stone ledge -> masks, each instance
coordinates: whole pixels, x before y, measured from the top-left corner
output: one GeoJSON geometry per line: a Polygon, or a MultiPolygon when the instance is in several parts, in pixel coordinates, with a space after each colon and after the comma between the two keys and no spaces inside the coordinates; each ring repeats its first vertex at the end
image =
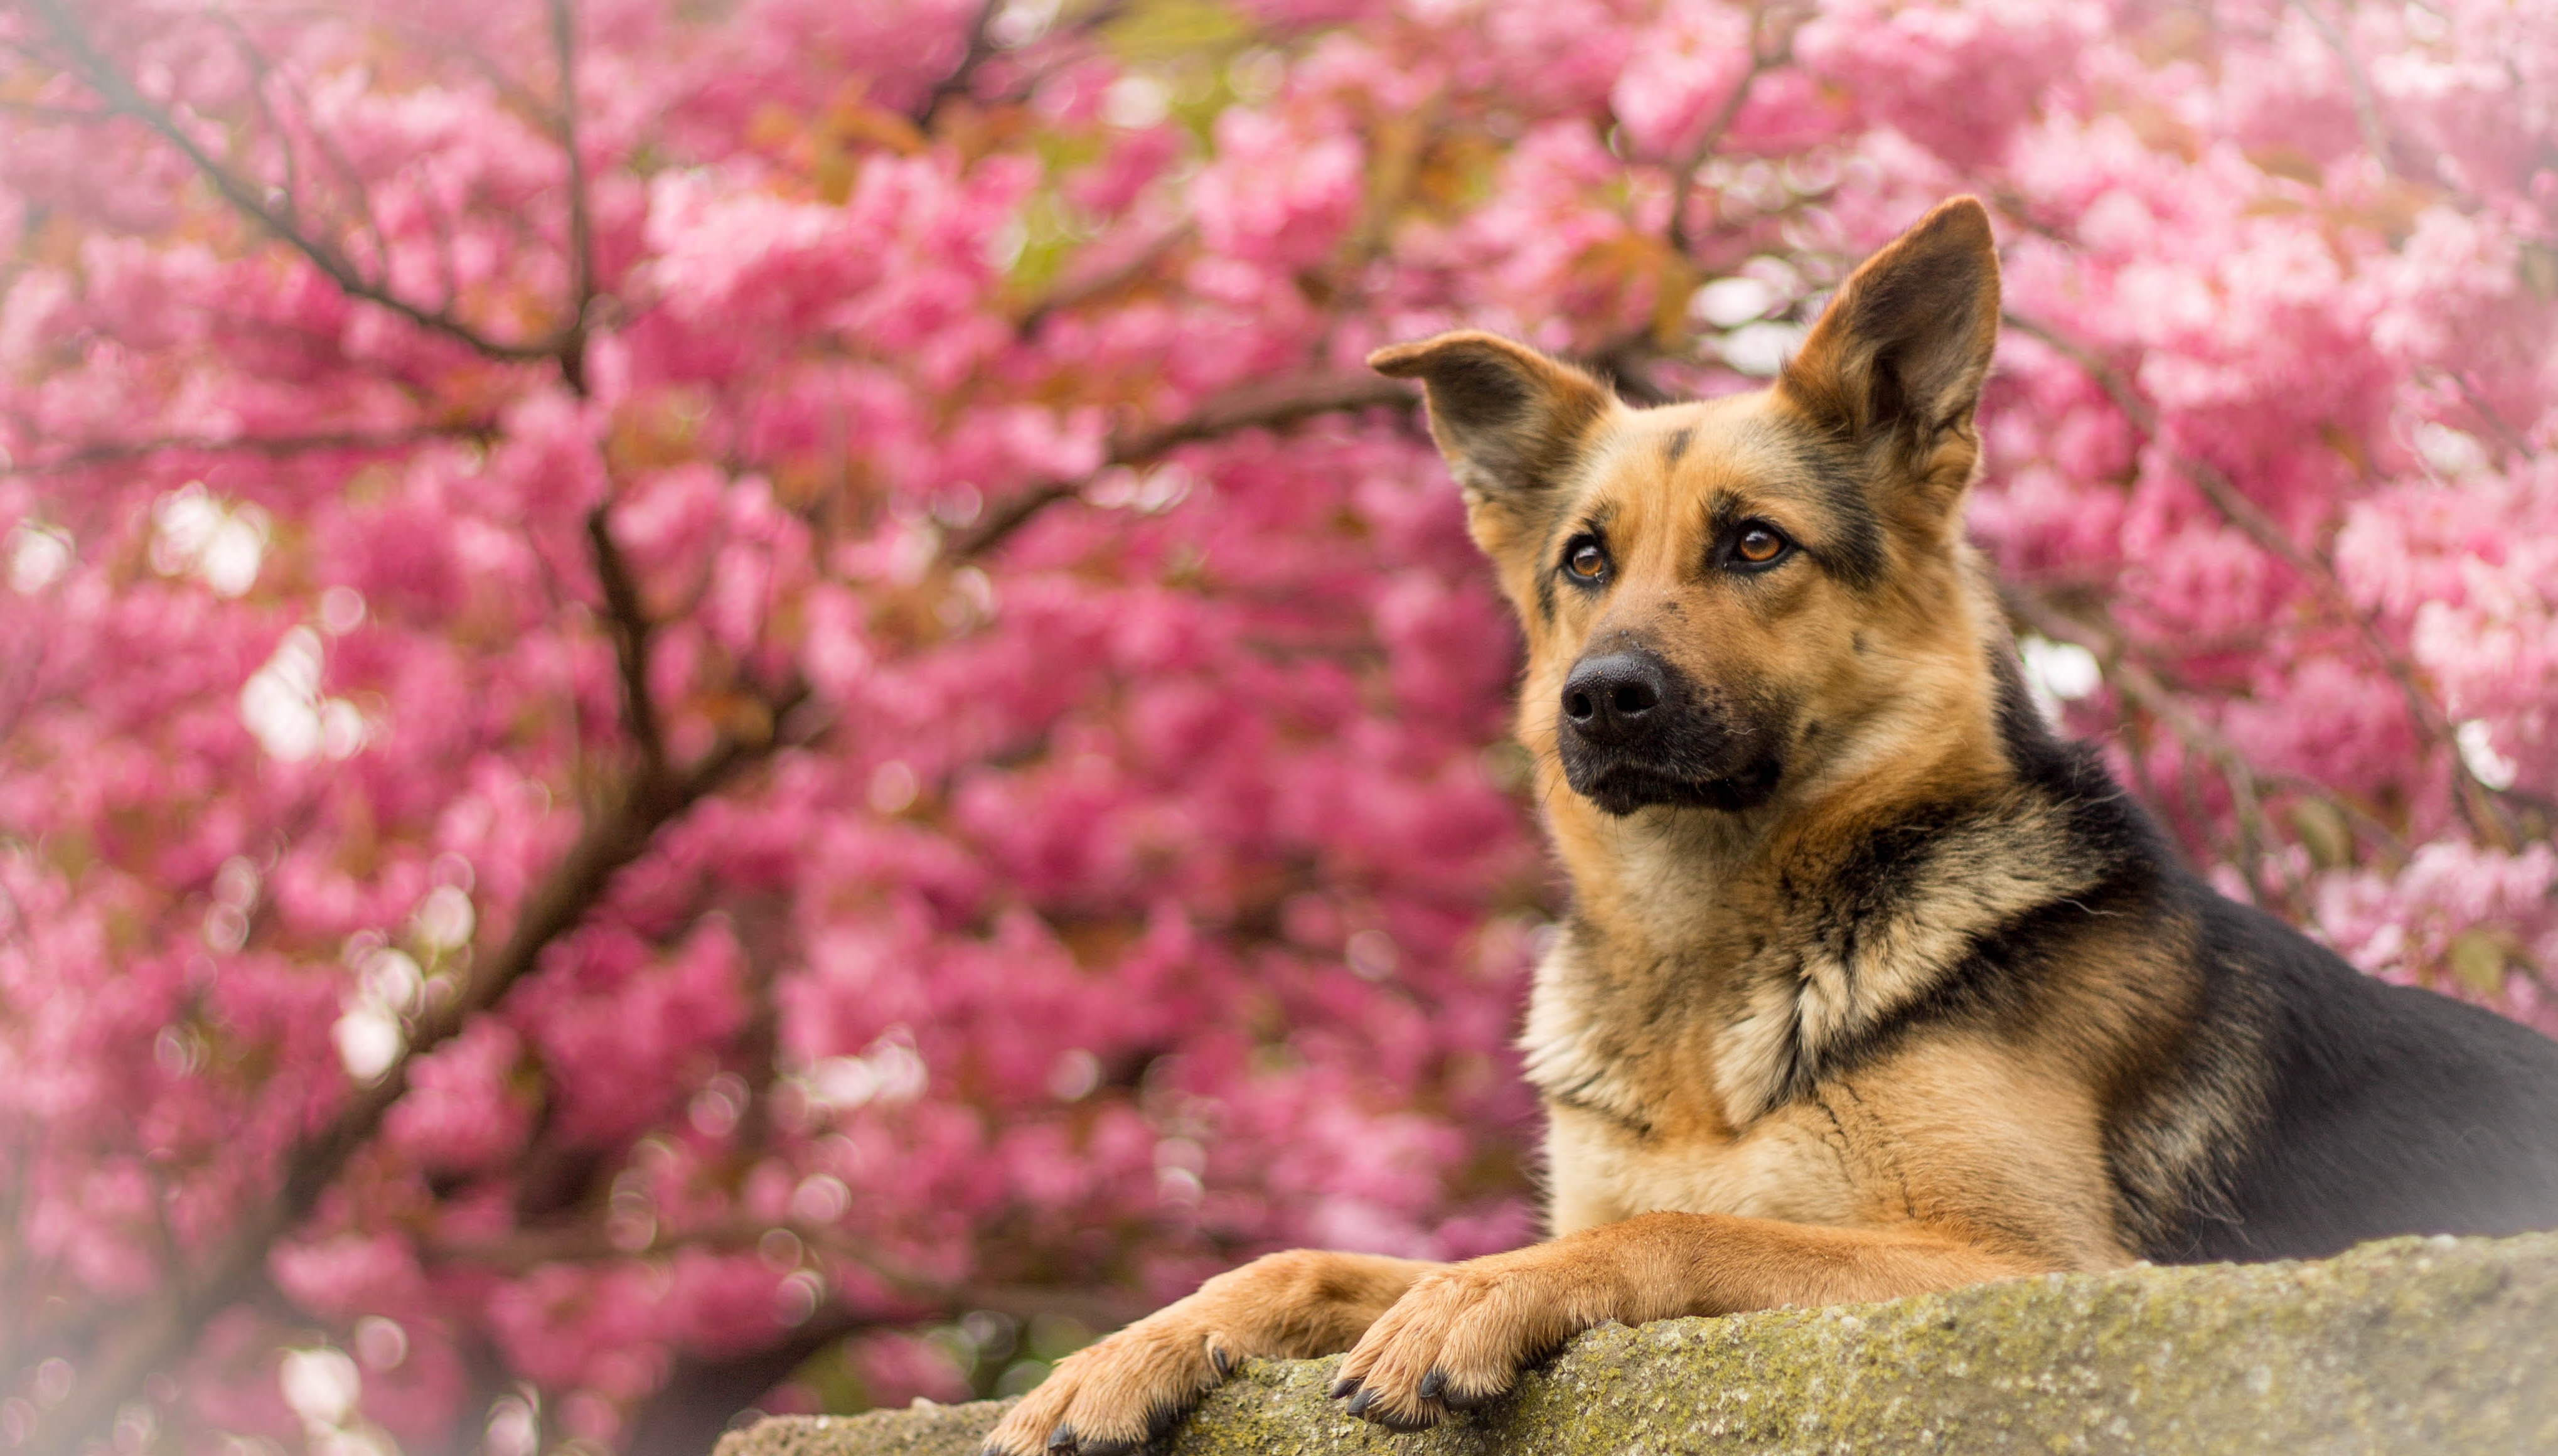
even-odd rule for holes
{"type": "MultiPolygon", "coordinates": [[[[2186,1453],[2558,1453],[2558,1234],[2506,1239],[2393,1239],[2321,1262],[2136,1269],[2110,1274],[2042,1277],[1871,1305],[1604,1327],[1581,1336],[1491,1410],[1432,1432],[1402,1437],[1346,1417],[1325,1394],[1338,1361],[1251,1362],[1156,1447],[1175,1456],[1371,1452],[1408,1456],[1516,1452],[1595,1456],[1685,1452],[1824,1456],[1885,1452],[2186,1453]]],[[[775,1418],[723,1438],[716,1456],[970,1456],[1007,1404],[984,1402],[854,1416],[775,1418]]]]}

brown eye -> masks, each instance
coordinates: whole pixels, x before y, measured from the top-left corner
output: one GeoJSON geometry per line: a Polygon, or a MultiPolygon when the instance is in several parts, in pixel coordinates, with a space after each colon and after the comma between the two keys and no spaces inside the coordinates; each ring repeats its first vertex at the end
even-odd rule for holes
{"type": "Polygon", "coordinates": [[[1764,526],[1751,526],[1744,529],[1737,538],[1734,549],[1736,554],[1742,561],[1752,564],[1766,564],[1775,560],[1784,551],[1786,540],[1774,529],[1764,526]]]}
{"type": "Polygon", "coordinates": [[[1567,556],[1567,568],[1573,576],[1586,581],[1595,581],[1604,575],[1608,564],[1605,552],[1595,541],[1584,540],[1573,548],[1567,556]]]}

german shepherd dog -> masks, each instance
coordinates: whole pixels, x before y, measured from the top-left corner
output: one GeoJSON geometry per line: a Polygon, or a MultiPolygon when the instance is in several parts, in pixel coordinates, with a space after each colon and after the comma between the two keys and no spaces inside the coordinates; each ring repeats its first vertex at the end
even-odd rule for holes
{"type": "Polygon", "coordinates": [[[1638,411],[1577,368],[1495,336],[1466,331],[1377,352],[1375,369],[1424,381],[1430,423],[1528,643],[1517,727],[1538,762],[1549,833],[1572,881],[1572,914],[1535,974],[1522,1048],[1548,1115],[1549,1241],[1453,1265],[1318,1250],[1267,1255],[1066,1360],[991,1433],[990,1453],[1132,1451],[1243,1359],[1349,1352],[1334,1393],[1366,1420],[1417,1430],[1497,1397],[1527,1364],[1594,1324],[1888,1298],[2025,1274],[2162,1262],[2317,1256],[2395,1233],[2502,1234],[2558,1226],[2558,1045],[2479,1008],[2368,978],[2274,918],[2209,891],[2084,747],[2057,741],[2028,696],[1994,583],[1960,528],[1980,450],[1973,417],[2000,320],[1997,257],[1983,207],[1952,200],[1857,269],[1768,390],[1638,411]]]}

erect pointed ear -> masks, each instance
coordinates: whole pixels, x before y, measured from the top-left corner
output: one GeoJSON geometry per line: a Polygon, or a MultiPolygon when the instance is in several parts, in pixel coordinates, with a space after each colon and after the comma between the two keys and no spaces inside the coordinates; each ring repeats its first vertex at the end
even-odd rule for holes
{"type": "Polygon", "coordinates": [[[1797,353],[1779,373],[1778,390],[1817,422],[1868,447],[1888,444],[1923,461],[1952,431],[1968,446],[1972,416],[1993,352],[2001,313],[1998,263],[1988,215],[1976,198],[1959,197],[1941,204],[1908,231],[1864,262],[1838,291],[1797,353]]]}
{"type": "Polygon", "coordinates": [[[1579,454],[1591,428],[1615,405],[1613,393],[1589,374],[1523,345],[1481,331],[1461,331],[1375,351],[1365,362],[1384,375],[1423,379],[1432,433],[1472,506],[1527,507],[1549,492],[1579,454]]]}

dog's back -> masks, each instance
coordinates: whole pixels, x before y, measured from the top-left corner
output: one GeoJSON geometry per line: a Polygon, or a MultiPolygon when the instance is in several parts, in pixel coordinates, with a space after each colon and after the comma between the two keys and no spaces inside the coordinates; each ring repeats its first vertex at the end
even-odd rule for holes
{"type": "MultiPolygon", "coordinates": [[[[2174,1036],[2154,1057],[2136,1057],[2105,1126],[2109,1163],[2123,1203],[2125,1240],[2154,1262],[2323,1257],[2369,1238],[2401,1235],[2504,1235],[2558,1227],[2558,1044],[2512,1021],[2432,991],[2375,980],[2273,915],[2223,897],[2184,867],[2146,812],[2121,793],[2088,746],[2061,741],[2032,705],[2018,669],[2003,655],[1997,663],[2000,739],[2021,787],[2067,822],[2068,856],[2104,871],[2074,902],[2099,903],[2121,936],[2175,947],[2112,979],[2103,993],[2119,1003],[2165,989],[2183,989],[2174,1036]]],[[[2071,948],[2047,943],[2033,979],[2067,978],[2071,948]]]]}
{"type": "Polygon", "coordinates": [[[2558,1045],[2504,1018],[2430,991],[2376,981],[2264,912],[2227,901],[2197,885],[2200,969],[2224,1014],[2252,1024],[2267,1073],[2263,1104],[2245,1128],[2245,1151],[2227,1163],[2217,1196],[2201,1201],[2180,1239],[2148,1255],[2174,1261],[2325,1256],[2366,1238],[2405,1234],[2504,1235],[2558,1226],[2558,1045]]]}

